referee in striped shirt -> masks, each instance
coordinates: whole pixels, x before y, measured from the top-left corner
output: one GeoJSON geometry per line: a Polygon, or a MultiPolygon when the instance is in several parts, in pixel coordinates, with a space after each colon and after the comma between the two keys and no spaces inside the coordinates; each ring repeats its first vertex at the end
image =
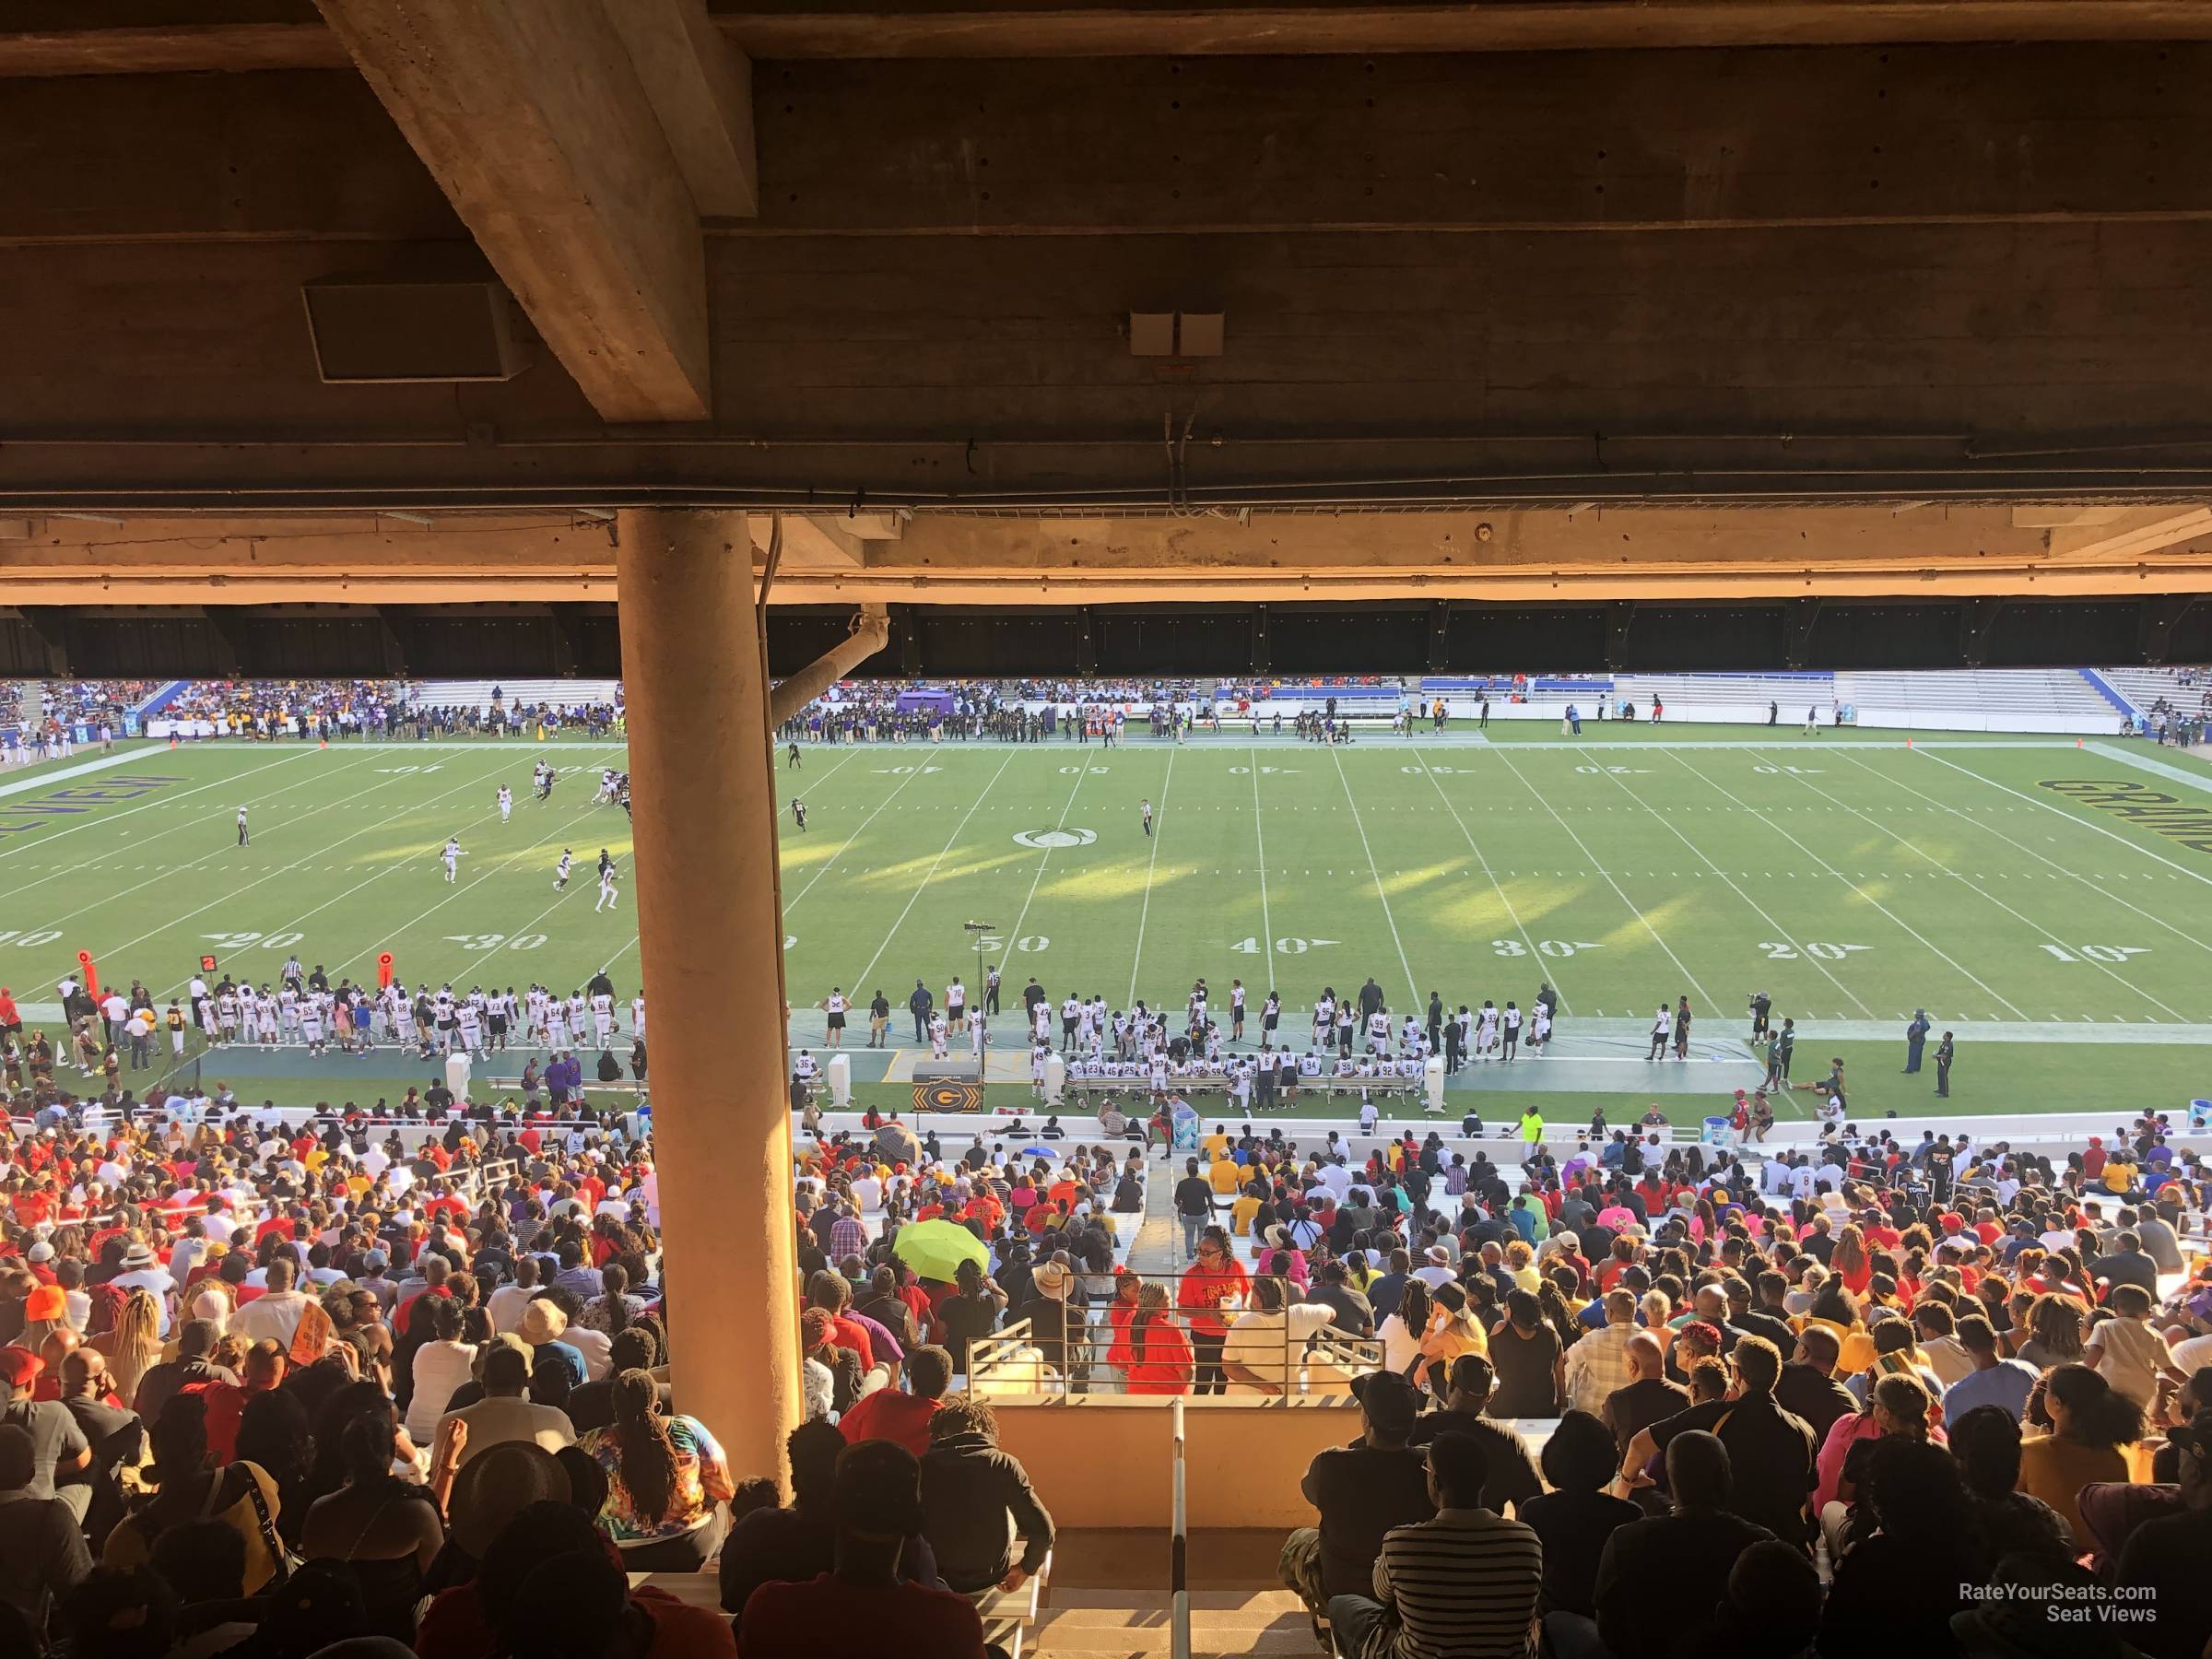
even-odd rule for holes
{"type": "Polygon", "coordinates": [[[1373,1572],[1374,1598],[1345,1594],[1332,1597],[1327,1610],[1339,1653],[1347,1659],[1520,1659],[1535,1652],[1535,1631],[1542,1569],[1542,1547],[1533,1528],[1483,1507],[1487,1463],[1481,1445],[1470,1435],[1448,1430],[1438,1434],[1427,1448],[1427,1484],[1439,1513],[1430,1521],[1396,1527],[1386,1534],[1373,1572]]]}

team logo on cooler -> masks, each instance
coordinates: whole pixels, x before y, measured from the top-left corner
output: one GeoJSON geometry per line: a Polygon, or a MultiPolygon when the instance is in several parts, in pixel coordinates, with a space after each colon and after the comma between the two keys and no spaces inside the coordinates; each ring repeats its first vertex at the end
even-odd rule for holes
{"type": "Polygon", "coordinates": [[[1089,830],[1061,827],[1048,830],[1030,830],[1016,833],[1012,839],[1020,845],[1041,850],[1062,849],[1092,844],[1098,840],[1097,832],[1089,830]]]}

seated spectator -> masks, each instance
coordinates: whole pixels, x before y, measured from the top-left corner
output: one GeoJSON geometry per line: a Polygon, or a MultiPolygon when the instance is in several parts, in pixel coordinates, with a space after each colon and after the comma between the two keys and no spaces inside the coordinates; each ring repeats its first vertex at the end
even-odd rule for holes
{"type": "Polygon", "coordinates": [[[1606,1396],[1602,1415],[1622,1454],[1641,1431],[1686,1409],[1691,1403],[1688,1388],[1665,1377],[1664,1351],[1658,1338],[1640,1330],[1624,1346],[1630,1381],[1606,1396]]]}
{"type": "Polygon", "coordinates": [[[2044,1500],[2064,1521],[2077,1542],[2086,1537],[2077,1500],[2081,1488],[2095,1482],[2125,1482],[2130,1477],[2125,1449],[2143,1438],[2143,1411],[2086,1365],[2060,1365],[2042,1378],[2029,1403],[2028,1419],[2032,1428],[2044,1430],[2022,1441],[2019,1490],[2044,1500]]]}
{"type": "Polygon", "coordinates": [[[279,1562],[271,1543],[281,1498],[276,1480],[248,1462],[218,1465],[211,1455],[206,1434],[206,1403],[200,1394],[179,1394],[171,1397],[152,1430],[153,1476],[159,1488],[153,1501],[126,1517],[106,1539],[101,1560],[106,1567],[127,1570],[145,1565],[160,1535],[171,1527],[203,1519],[217,1519],[239,1534],[245,1546],[244,1593],[254,1595],[276,1576],[279,1562]]]}
{"type": "Polygon", "coordinates": [[[633,1655],[635,1659],[735,1659],[733,1631],[712,1609],[690,1606],[666,1595],[652,1596],[629,1589],[624,1571],[595,1538],[566,1551],[524,1561],[519,1578],[509,1580],[506,1562],[482,1605],[491,1625],[494,1652],[506,1654],[633,1655]]]}
{"type": "Polygon", "coordinates": [[[1290,1281],[1271,1273],[1251,1278],[1249,1306],[1230,1322],[1220,1352],[1220,1363],[1227,1381],[1226,1393],[1231,1396],[1255,1397],[1285,1394],[1296,1380],[1308,1341],[1330,1325],[1335,1312],[1325,1304],[1292,1301],[1290,1281]]]}
{"type": "MultiPolygon", "coordinates": [[[[754,1590],[770,1582],[809,1582],[833,1570],[836,1537],[836,1476],[839,1457],[848,1444],[838,1426],[814,1420],[796,1427],[785,1441],[794,1501],[791,1508],[761,1508],[747,1513],[734,1524],[723,1548],[718,1566],[722,1606],[740,1615],[754,1590]]],[[[918,1530],[907,1539],[899,1565],[902,1578],[935,1586],[937,1577],[935,1555],[918,1530]]]]}
{"type": "Polygon", "coordinates": [[[840,1418],[838,1426],[847,1442],[855,1444],[871,1440],[888,1440],[904,1446],[919,1459],[928,1452],[931,1443],[930,1425],[942,1404],[952,1377],[949,1353],[942,1347],[926,1345],[912,1349],[906,1358],[907,1388],[886,1387],[865,1396],[840,1418]]]}
{"type": "Polygon", "coordinates": [[[1444,1431],[1465,1433],[1483,1449],[1489,1469],[1485,1488],[1485,1504],[1499,1513],[1518,1515],[1520,1506],[1535,1498],[1544,1489],[1536,1461],[1523,1435],[1508,1423],[1497,1420],[1488,1409],[1494,1398],[1495,1378],[1489,1359],[1470,1353],[1454,1359],[1448,1374],[1446,1397],[1441,1406],[1417,1418],[1408,1443],[1418,1448],[1444,1431]]]}
{"type": "MultiPolygon", "coordinates": [[[[493,1445],[529,1440],[552,1453],[574,1442],[575,1434],[568,1417],[561,1411],[536,1404],[528,1398],[532,1351],[515,1338],[496,1338],[487,1345],[479,1363],[483,1397],[476,1403],[445,1413],[435,1424],[434,1448],[458,1441],[451,1465],[458,1469],[493,1445]]],[[[433,1468],[447,1461],[443,1453],[433,1449],[433,1468]]]]}
{"type": "Polygon", "coordinates": [[[2212,1558],[2212,1425],[2199,1421],[2173,1429],[2168,1440],[2176,1452],[2181,1512],[2138,1525],[2122,1547],[2113,1577],[2116,1586],[2139,1587],[2157,1612],[2156,1623],[2131,1629],[2131,1639],[2155,1659],[2199,1659],[2206,1631],[2212,1631],[2212,1574],[2206,1570],[2212,1558]]]}
{"type": "Polygon", "coordinates": [[[62,1361],[60,1402],[76,1421],[92,1451],[89,1462],[78,1469],[65,1471],[57,1480],[57,1493],[75,1507],[66,1488],[79,1484],[89,1488],[81,1523],[88,1535],[103,1537],[121,1518],[124,1511],[121,1469],[139,1464],[145,1441],[144,1428],[135,1413],[124,1406],[110,1389],[106,1357],[97,1348],[83,1347],[70,1352],[62,1361]]]}
{"type": "Polygon", "coordinates": [[[313,1503],[300,1535],[300,1551],[311,1559],[332,1559],[347,1567],[360,1592],[367,1632],[411,1642],[415,1631],[414,1608],[421,1594],[425,1573],[443,1545],[444,1532],[437,1505],[427,1489],[393,1474],[397,1426],[390,1412],[358,1416],[346,1426],[341,1451],[347,1475],[345,1487],[313,1503]]]}
{"type": "MultiPolygon", "coordinates": [[[[1773,1540],[1774,1534],[1733,1512],[1732,1458],[1725,1445],[1709,1430],[1691,1429],[1669,1435],[1665,1457],[1667,1485],[1674,1497],[1671,1512],[1620,1525],[1609,1535],[1601,1557],[1594,1591],[1596,1632],[1614,1659],[1670,1659],[1681,1631],[1653,1610],[1669,1605],[1692,1609],[1721,1606],[1727,1598],[1729,1571],[1739,1555],[1754,1544],[1773,1540]]],[[[1560,1615],[1546,1623],[1572,1627],[1572,1615],[1560,1615]]],[[[1761,1338],[1745,1338],[1740,1348],[1761,1338]]],[[[1577,1630],[1578,1640],[1594,1633],[1577,1630]]]]}
{"type": "Polygon", "coordinates": [[[223,1334],[213,1321],[197,1319],[183,1324],[177,1337],[177,1357],[154,1365],[144,1372],[132,1406],[144,1424],[150,1425],[158,1421],[169,1398],[182,1389],[195,1383],[222,1382],[236,1385],[240,1380],[234,1371],[209,1360],[223,1334]]]}
{"type": "Polygon", "coordinates": [[[2164,1340],[2149,1322],[2154,1306],[2153,1294],[2131,1282],[2115,1285],[2108,1296],[2109,1316],[2092,1326],[2084,1343],[2082,1361],[2095,1368],[2116,1391],[2147,1412],[2156,1404],[2161,1381],[2179,1386],[2188,1381],[2185,1373],[2173,1362],[2164,1340]]]}
{"type": "Polygon", "coordinates": [[[1019,1461],[997,1447],[995,1418],[987,1400],[971,1393],[946,1397],[930,1421],[930,1448],[919,1462],[924,1532],[935,1552],[944,1583],[963,1595],[994,1587],[1013,1591],[1037,1572],[1051,1551],[1054,1536],[1053,1519],[1037,1497],[1019,1461]]]}
{"type": "MultiPolygon", "coordinates": [[[[1863,1508],[1870,1513],[1873,1532],[1844,1552],[1835,1569],[1818,1641],[1823,1659],[1850,1659],[1895,1648],[1915,1653],[1941,1653],[1948,1647],[1950,1619],[1962,1606],[1962,1590],[1983,1582],[1992,1564],[1976,1523],[1976,1510],[1952,1457],[1923,1438],[1893,1432],[1871,1447],[1863,1508]]],[[[1909,1379],[1892,1376],[1877,1387],[1912,1386],[1909,1379]]]]}
{"type": "Polygon", "coordinates": [[[92,1562],[74,1512],[57,1498],[30,1495],[37,1466],[35,1442],[30,1431],[18,1423],[0,1423],[0,1602],[20,1612],[31,1634],[43,1641],[52,1608],[92,1571],[92,1562]]]}
{"type": "Polygon", "coordinates": [[[1482,1502],[1488,1462],[1481,1448],[1465,1435],[1447,1430],[1430,1442],[1424,1461],[1425,1477],[1435,1511],[1431,1518],[1392,1528],[1383,1537],[1371,1573],[1372,1597],[1351,1592],[1332,1596],[1327,1612],[1339,1652],[1360,1656],[1503,1653],[1526,1652],[1542,1582],[1543,1551],[1535,1532],[1524,1523],[1500,1517],[1482,1502]]]}
{"type": "Polygon", "coordinates": [[[1942,1429],[1932,1420],[1936,1403],[1915,1376],[1893,1372],[1876,1381],[1867,1408],[1833,1425],[1818,1453],[1814,1506],[1833,1562],[1861,1532],[1851,1527],[1853,1512],[1872,1446],[1885,1438],[1901,1435],[1921,1440],[1942,1439],[1942,1429]]]}
{"type": "Polygon", "coordinates": [[[613,1392],[614,1423],[582,1436],[576,1444],[606,1472],[609,1490],[599,1516],[630,1571],[695,1571],[713,1557],[728,1525],[723,1506],[734,1491],[721,1448],[702,1424],[687,1415],[660,1416],[657,1386],[649,1372],[635,1371],[618,1374],[613,1392]]]}
{"type": "Polygon", "coordinates": [[[2031,1555],[2056,1562],[2071,1561],[2077,1554],[2073,1536],[2064,1518],[2039,1499],[2018,1490],[2021,1432],[2019,1423],[1998,1406],[1981,1406],[1948,1423],[1949,1451],[1958,1462],[1992,1561],[2014,1555],[2031,1555]]]}
{"type": "Polygon", "coordinates": [[[0,1347],[0,1384],[6,1388],[6,1419],[28,1431],[33,1444],[33,1470],[29,1483],[22,1488],[27,1496],[43,1500],[59,1497],[79,1520],[90,1497],[89,1488],[79,1486],[57,1492],[57,1473],[88,1467],[91,1461],[90,1446],[71,1413],[57,1401],[32,1398],[46,1364],[35,1355],[18,1347],[0,1347]]]}
{"type": "Polygon", "coordinates": [[[1824,1439],[1835,1421],[1857,1409],[1857,1400],[1835,1377],[1842,1349],[1834,1331],[1826,1325],[1808,1324],[1797,1337],[1795,1347],[1776,1387],[1776,1399],[1783,1408],[1804,1418],[1814,1430],[1817,1439],[1824,1439]]]}
{"type": "Polygon", "coordinates": [[[1352,1382],[1352,1392],[1361,1409],[1363,1431],[1358,1441],[1317,1453],[1301,1482],[1301,1493],[1319,1513],[1318,1526],[1292,1530],[1283,1547],[1278,1566],[1283,1583],[1300,1594],[1319,1627],[1333,1596],[1368,1594],[1384,1535],[1396,1527],[1432,1518],[1435,1511],[1423,1453],[1409,1444],[1417,1416],[1418,1394],[1403,1374],[1387,1371],[1362,1374],[1352,1382]]]}
{"type": "Polygon", "coordinates": [[[1543,1547],[1542,1614],[1564,1612],[1594,1619],[1596,1574],[1606,1539],[1616,1528],[1643,1517],[1641,1507],[1607,1492],[1618,1458],[1612,1435],[1599,1419],[1584,1411],[1569,1410],[1546,1441],[1542,1455],[1542,1471],[1552,1490],[1520,1502],[1515,1516],[1534,1529],[1543,1547]]]}
{"type": "Polygon", "coordinates": [[[888,1441],[871,1441],[843,1449],[837,1461],[833,1503],[838,1517],[833,1570],[803,1583],[768,1582],[752,1591],[736,1619],[736,1630],[746,1659],[877,1659],[889,1650],[907,1659],[983,1659],[981,1616],[964,1596],[900,1578],[904,1541],[925,1524],[921,1466],[906,1449],[888,1441]]]}
{"type": "Polygon", "coordinates": [[[1350,1335],[1362,1337],[1372,1336],[1375,1327],[1375,1313],[1366,1296],[1350,1287],[1348,1270],[1342,1260],[1333,1258],[1320,1265],[1307,1300],[1331,1309],[1331,1326],[1350,1335]]]}
{"type": "MultiPolygon", "coordinates": [[[[1819,1626],[1824,1600],[1818,1572],[1804,1552],[1774,1539],[1750,1544],[1730,1568],[1720,1604],[1701,1620],[1693,1618],[1673,1651],[1677,1654],[1724,1655],[1731,1659],[1795,1659],[1806,1652],[1819,1626]]],[[[1562,1649],[1558,1659],[1582,1659],[1582,1655],[1562,1649]]]]}
{"type": "Polygon", "coordinates": [[[263,1606],[243,1597],[242,1579],[245,1564],[245,1545],[236,1533],[219,1521],[191,1522],[165,1532],[156,1545],[150,1561],[151,1571],[170,1587],[178,1603],[176,1628],[177,1642],[168,1659],[212,1659],[253,1634],[263,1606]]]}
{"type": "Polygon", "coordinates": [[[1806,1502],[1815,1484],[1815,1448],[1811,1426],[1776,1403],[1772,1394],[1781,1371],[1780,1354],[1764,1338],[1745,1336],[1735,1344],[1728,1361],[1735,1382],[1728,1398],[1698,1405],[1640,1433],[1623,1461],[1622,1474],[1633,1486],[1646,1478],[1642,1471],[1653,1451],[1663,1452],[1673,1438],[1688,1430],[1718,1434],[1728,1453],[1731,1471],[1728,1503],[1736,1514],[1791,1544],[1806,1545],[1809,1539],[1806,1502]]]}
{"type": "Polygon", "coordinates": [[[2032,1364],[2001,1356],[1997,1331],[1986,1316],[1975,1312],[1957,1320],[1956,1335],[1973,1369],[1944,1391],[1943,1414],[1946,1422],[1955,1422],[1970,1412],[1986,1405],[2004,1410],[2018,1423],[2039,1375],[2032,1364]]]}

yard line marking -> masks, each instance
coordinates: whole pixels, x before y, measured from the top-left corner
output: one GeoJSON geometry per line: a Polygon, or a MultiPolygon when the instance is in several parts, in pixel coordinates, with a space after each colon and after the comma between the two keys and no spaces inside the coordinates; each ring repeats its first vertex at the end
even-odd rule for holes
{"type": "MultiPolygon", "coordinates": [[[[525,854],[583,820],[597,806],[595,799],[587,798],[585,805],[559,826],[512,853],[499,864],[474,876],[465,882],[453,884],[445,897],[395,927],[385,929],[381,936],[389,940],[396,940],[447,903],[474,890],[475,887],[511,867],[525,854]]],[[[336,895],[287,924],[288,929],[350,894],[406,866],[394,862],[384,869],[336,895]]],[[[357,951],[335,964],[337,970],[344,970],[366,952],[357,951]]],[[[601,753],[621,753],[627,745],[611,745],[602,747],[601,753]]],[[[488,957],[494,952],[485,952],[483,956],[488,957]]]]}
{"type": "MultiPolygon", "coordinates": [[[[2053,944],[2065,944],[2061,937],[2004,901],[1986,887],[1971,881],[1860,809],[1845,806],[1842,809],[1863,819],[1958,880],[1960,884],[2003,910],[2053,944]]],[[[2101,962],[2083,959],[2134,994],[2181,1021],[2186,1018],[2181,1013],[2117,973],[2101,962]]],[[[1794,780],[1829,801],[1836,799],[1801,775],[1794,780]]]]}
{"type": "Polygon", "coordinates": [[[1700,1000],[1714,1007],[1718,1006],[1623,889],[1611,873],[1606,870],[1588,847],[1551,806],[1547,798],[1531,785],[1502,746],[1492,746],[1490,751],[1504,762],[1519,782],[1546,808],[1630,911],[1636,919],[1698,993],[1700,1000]]]}
{"type": "Polygon", "coordinates": [[[1333,744],[1328,747],[1352,813],[1370,870],[1406,976],[1409,1006],[1419,1006],[1418,983],[1410,968],[1387,896],[1368,840],[1357,802],[1342,767],[1338,746],[1333,744]]]}
{"type": "MultiPolygon", "coordinates": [[[[1856,894],[1883,913],[1932,952],[2002,1005],[2019,1016],[2021,1011],[1875,897],[1865,891],[1766,814],[1754,813],[1754,817],[1765,822],[1833,876],[1852,886],[1856,894]]],[[[1731,799],[1738,799],[1679,755],[1670,753],[1670,758],[1700,778],[1708,787],[1731,799]]]]}
{"type": "MultiPolygon", "coordinates": [[[[1273,987],[1272,959],[1274,948],[1265,865],[1265,858],[1261,801],[1258,782],[1260,771],[1256,747],[1248,749],[1254,804],[1255,834],[1259,853],[1258,876],[1263,913],[1263,958],[1270,963],[1269,988],[1273,987]]],[[[1156,854],[1158,835],[1154,836],[1156,854]]],[[[1163,808],[1166,795],[1163,788],[1163,808]]],[[[1147,880],[1147,897],[1149,887],[1149,875],[1147,880]]]]}
{"type": "MultiPolygon", "coordinates": [[[[1980,824],[1982,828],[2086,887],[2201,949],[2212,953],[2212,943],[2171,924],[2153,912],[2139,907],[2106,887],[2099,887],[2095,881],[2005,834],[1991,825],[1980,824]]],[[[1854,756],[1845,756],[1850,759],[1884,782],[1892,782],[1931,804],[1934,809],[1947,812],[1971,823],[1977,821],[1906,783],[1867,766],[1854,756]]],[[[2084,824],[2089,828],[2110,834],[2099,825],[2084,824]]],[[[2052,806],[2063,817],[2073,817],[2055,806],[2052,806]]]]}
{"type": "MultiPolygon", "coordinates": [[[[1539,955],[1536,946],[1499,879],[1448,794],[1443,789],[1436,775],[1417,747],[1414,752],[1425,773],[1430,777],[1431,782],[1443,805],[1460,829],[1484,872],[1500,899],[1532,958],[1539,955]]],[[[1562,1011],[1571,1013],[1572,1008],[1562,989],[1560,993],[1562,1011]]]]}
{"type": "MultiPolygon", "coordinates": [[[[1053,849],[1048,844],[1043,850],[1023,904],[1010,931],[1005,935],[1010,946],[1016,945],[1023,935],[1021,930],[1053,849]]],[[[1064,828],[1072,810],[1077,795],[1091,769],[1086,764],[1078,769],[1070,794],[1055,825],[1055,829],[1064,828]]],[[[1158,840],[1156,824],[1153,841],[1156,853],[1158,840]]]]}
{"type": "MultiPolygon", "coordinates": [[[[1608,772],[1604,775],[1627,794],[1631,801],[1664,825],[1695,855],[1705,862],[1761,919],[1778,936],[1786,940],[1789,935],[1767,911],[1695,845],[1670,819],[1645,802],[1617,774],[1608,772]]],[[[1817,969],[1840,991],[1857,1006],[1861,1014],[1871,1016],[1871,1011],[1864,1002],[1845,985],[1819,958],[1810,958],[1817,969]]],[[[1685,759],[1670,752],[1669,757],[1708,783],[1709,787],[1716,787],[1685,759]]],[[[1718,790],[1721,794],[1727,795],[1726,790],[1718,790]]],[[[1731,801],[1737,798],[1729,794],[1731,801]]]]}
{"type": "MultiPolygon", "coordinates": [[[[2083,818],[2050,801],[2034,797],[1936,755],[1930,754],[1928,758],[1959,771],[1977,781],[2054,813],[2062,818],[2111,839],[2150,859],[2191,878],[2212,886],[2212,877],[2165,857],[2149,847],[2139,844],[2100,824],[2083,818]]],[[[2196,784],[2199,790],[2212,788],[2212,781],[2196,784]]]]}
{"type": "MultiPolygon", "coordinates": [[[[866,829],[904,788],[923,773],[921,767],[914,767],[890,792],[821,866],[794,898],[786,901],[782,909],[787,918],[790,912],[866,829]]],[[[826,776],[833,775],[837,768],[833,768],[826,776]]]]}
{"type": "MultiPolygon", "coordinates": [[[[0,859],[18,851],[40,847],[76,830],[114,823],[131,816],[169,805],[191,795],[230,785],[256,772],[308,757],[320,751],[311,748],[305,748],[235,775],[223,778],[171,794],[160,795],[141,806],[73,824],[31,841],[0,850],[0,859]]],[[[59,774],[46,774],[39,782],[48,782],[59,774]]],[[[137,751],[143,757],[147,751],[137,751]]]]}
{"type": "MultiPolygon", "coordinates": [[[[274,866],[263,866],[267,873],[237,888],[229,889],[203,904],[180,915],[166,918],[154,928],[119,945],[104,947],[101,954],[119,954],[138,944],[219,905],[229,902],[240,895],[289,871],[309,865],[313,858],[322,856],[331,846],[339,845],[387,828],[386,821],[378,821],[326,844],[306,857],[274,866]]],[[[386,783],[379,782],[312,810],[285,828],[289,828],[318,815],[387,787],[386,783]]],[[[174,982],[159,994],[168,997],[189,982],[189,976],[174,982]]],[[[206,854],[198,864],[220,856],[221,852],[206,854]]],[[[264,933],[287,931],[290,924],[264,933]]],[[[374,757],[366,755],[364,761],[374,757]]]]}
{"type": "Polygon", "coordinates": [[[1131,982],[1126,1002],[1129,1006],[1134,1006],[1141,960],[1141,954],[1154,871],[1156,870],[1160,829],[1164,824],[1175,756],[1180,750],[1171,748],[1168,765],[1164,775],[1160,810],[1157,815],[1143,897],[1133,959],[1131,982]]]}
{"type": "MultiPolygon", "coordinates": [[[[968,823],[1004,771],[1015,750],[1010,747],[1006,758],[956,827],[887,934],[867,965],[853,980],[856,988],[868,980],[885,950],[968,823]]],[[[1019,935],[1009,935],[1007,938],[1010,945],[1019,935]]],[[[1077,786],[1088,771],[1077,774],[1077,786]]]]}

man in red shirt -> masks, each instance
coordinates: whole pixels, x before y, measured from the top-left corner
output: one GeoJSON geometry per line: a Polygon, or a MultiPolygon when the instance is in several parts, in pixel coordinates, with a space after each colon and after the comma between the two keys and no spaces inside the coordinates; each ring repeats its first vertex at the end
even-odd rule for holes
{"type": "Polygon", "coordinates": [[[836,1570],[806,1583],[768,1583],[752,1592],[738,1619],[738,1647],[747,1659],[876,1659],[888,1652],[905,1659],[983,1659],[981,1617],[967,1597],[899,1580],[900,1558],[906,1537],[923,1529],[918,1462],[907,1449],[883,1441],[848,1447],[839,1458],[835,1481],[836,1570]]]}
{"type": "Polygon", "coordinates": [[[931,1419],[935,1417],[953,1374],[949,1353],[939,1346],[921,1346],[909,1352],[906,1361],[907,1390],[885,1387],[865,1396],[841,1417],[839,1426],[850,1444],[884,1440],[900,1445],[919,1458],[929,1449],[931,1419]]]}

